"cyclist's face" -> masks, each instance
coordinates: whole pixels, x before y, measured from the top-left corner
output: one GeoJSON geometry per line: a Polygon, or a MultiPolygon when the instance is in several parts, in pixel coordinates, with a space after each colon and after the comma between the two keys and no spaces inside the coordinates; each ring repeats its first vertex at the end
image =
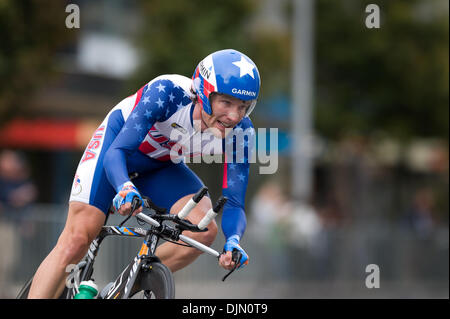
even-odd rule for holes
{"type": "Polygon", "coordinates": [[[213,115],[209,115],[202,110],[203,120],[208,128],[214,128],[219,130],[221,137],[224,138],[227,130],[227,133],[241,121],[245,115],[246,111],[252,102],[248,101],[243,101],[239,99],[226,95],[222,94],[212,94],[210,97],[211,106],[213,111],[213,115]],[[229,128],[229,130],[225,129],[229,128]]]}

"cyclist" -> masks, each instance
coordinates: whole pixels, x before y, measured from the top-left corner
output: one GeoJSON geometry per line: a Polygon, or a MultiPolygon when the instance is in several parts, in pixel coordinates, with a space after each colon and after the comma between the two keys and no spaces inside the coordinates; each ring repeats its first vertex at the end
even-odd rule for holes
{"type": "MultiPolygon", "coordinates": [[[[238,245],[246,227],[244,204],[249,172],[249,161],[251,144],[248,137],[240,142],[237,133],[248,132],[252,135],[254,131],[249,115],[255,107],[260,87],[260,77],[257,67],[249,57],[235,50],[228,49],[211,53],[199,63],[191,79],[180,75],[162,75],[152,80],[131,96],[124,99],[111,110],[93,135],[79,163],[73,183],[66,225],[55,246],[36,271],[29,295],[30,298],[51,298],[59,296],[64,287],[67,265],[78,263],[86,253],[91,242],[98,234],[103,225],[112,200],[115,211],[123,215],[129,215],[133,197],[143,194],[150,197],[158,206],[170,207],[171,213],[177,213],[204,184],[187,166],[180,158],[224,153],[223,194],[228,200],[223,210],[222,229],[226,238],[223,254],[218,262],[224,269],[232,269],[231,250],[238,249],[243,255],[239,268],[248,263],[248,254],[238,245]],[[128,175],[132,172],[138,172],[138,177],[131,182],[128,175]],[[236,151],[228,152],[230,144],[236,151]]],[[[202,253],[198,250],[164,242],[156,251],[157,256],[174,272],[190,264],[202,253]]],[[[212,206],[210,198],[206,195],[187,217],[191,222],[198,223],[212,206]]],[[[218,229],[213,220],[208,226],[208,232],[188,233],[189,236],[209,246],[215,239],[218,229]]],[[[142,211],[141,206],[135,213],[142,211]]]]}

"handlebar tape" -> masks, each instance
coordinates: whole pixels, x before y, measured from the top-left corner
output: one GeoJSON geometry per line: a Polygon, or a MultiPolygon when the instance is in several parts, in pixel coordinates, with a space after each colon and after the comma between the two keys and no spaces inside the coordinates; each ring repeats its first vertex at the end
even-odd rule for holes
{"type": "Polygon", "coordinates": [[[190,199],[180,211],[177,216],[181,219],[185,219],[196,205],[197,205],[204,196],[207,193],[208,189],[207,187],[203,187],[190,199]]]}
{"type": "Polygon", "coordinates": [[[227,198],[223,196],[221,196],[218,200],[213,208],[209,210],[203,218],[198,224],[198,228],[202,230],[206,228],[209,224],[217,215],[223,207],[225,204],[227,200],[227,198]]]}

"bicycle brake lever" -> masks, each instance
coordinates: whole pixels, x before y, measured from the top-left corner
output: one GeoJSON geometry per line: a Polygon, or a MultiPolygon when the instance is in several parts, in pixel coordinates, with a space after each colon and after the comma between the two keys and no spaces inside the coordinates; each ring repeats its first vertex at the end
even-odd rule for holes
{"type": "Polygon", "coordinates": [[[232,254],[232,260],[237,264],[235,265],[239,264],[242,257],[242,253],[237,249],[233,249],[232,254]]]}
{"type": "MultiPolygon", "coordinates": [[[[236,262],[235,263],[234,267],[222,278],[222,281],[226,281],[224,280],[230,275],[238,268],[238,264],[239,264],[242,257],[242,253],[237,250],[238,249],[233,249],[232,254],[232,261],[236,262]]],[[[220,259],[220,256],[219,257],[220,259]]]]}
{"type": "Polygon", "coordinates": [[[119,224],[119,227],[122,227],[131,217],[133,213],[138,207],[142,205],[142,203],[138,196],[135,196],[132,201],[131,208],[129,215],[119,224]]]}

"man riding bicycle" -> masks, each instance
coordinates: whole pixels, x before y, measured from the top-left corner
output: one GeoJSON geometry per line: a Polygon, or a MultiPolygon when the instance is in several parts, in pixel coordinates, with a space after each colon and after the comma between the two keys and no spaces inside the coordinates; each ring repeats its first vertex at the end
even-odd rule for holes
{"type": "MultiPolygon", "coordinates": [[[[219,260],[219,265],[228,270],[234,267],[231,253],[235,248],[243,254],[239,267],[248,264],[248,256],[239,244],[246,227],[244,207],[249,172],[250,142],[236,138],[236,133],[247,131],[254,135],[252,122],[248,116],[255,107],[260,87],[260,77],[257,67],[249,57],[235,50],[229,49],[212,53],[200,62],[196,68],[192,79],[179,75],[162,75],[152,80],[134,94],[124,99],[112,109],[94,133],[81,159],[74,178],[66,225],[56,245],[36,271],[28,298],[56,298],[64,288],[67,265],[78,263],[86,253],[92,240],[97,236],[107,217],[111,201],[115,210],[122,215],[130,214],[132,199],[146,194],[157,206],[170,207],[170,213],[177,213],[204,184],[187,166],[180,158],[205,155],[224,154],[223,193],[228,199],[223,209],[222,226],[226,241],[223,254],[219,260]],[[128,175],[137,171],[138,177],[131,182],[128,175]]],[[[200,255],[200,251],[166,242],[157,248],[156,254],[169,269],[174,272],[190,264],[200,255]]],[[[205,195],[187,218],[196,225],[212,206],[210,198],[205,195]]],[[[217,234],[217,224],[212,220],[206,232],[188,233],[189,236],[208,246],[212,244],[217,234]]],[[[143,211],[141,206],[134,214],[143,211]]]]}

